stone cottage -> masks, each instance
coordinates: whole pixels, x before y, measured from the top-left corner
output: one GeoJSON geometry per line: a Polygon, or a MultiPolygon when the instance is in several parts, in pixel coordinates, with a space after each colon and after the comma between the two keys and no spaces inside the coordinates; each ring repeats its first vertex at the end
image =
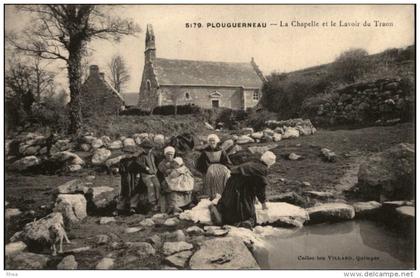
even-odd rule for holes
{"type": "Polygon", "coordinates": [[[81,99],[82,113],[84,117],[89,117],[95,115],[114,115],[118,114],[121,109],[124,109],[125,105],[124,99],[122,95],[117,91],[105,80],[104,73],[99,71],[99,67],[96,65],[91,65],[89,69],[89,76],[83,84],[81,90],[81,99]]]}
{"type": "Polygon", "coordinates": [[[155,36],[151,25],[147,25],[146,38],[145,61],[139,95],[138,106],[144,110],[150,110],[157,106],[194,104],[207,109],[211,108],[224,107],[236,110],[244,110],[256,106],[261,98],[261,91],[265,78],[252,58],[251,63],[235,63],[156,58],[155,36]]]}

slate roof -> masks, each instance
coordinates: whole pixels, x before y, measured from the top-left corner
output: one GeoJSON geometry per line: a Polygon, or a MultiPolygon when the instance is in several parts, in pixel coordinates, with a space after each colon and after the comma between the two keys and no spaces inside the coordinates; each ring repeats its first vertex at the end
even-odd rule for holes
{"type": "Polygon", "coordinates": [[[261,88],[262,81],[259,77],[251,64],[252,63],[238,63],[216,62],[208,61],[184,60],[156,58],[153,64],[158,81],[160,85],[203,85],[226,86],[233,86],[251,88],[261,88]]]}

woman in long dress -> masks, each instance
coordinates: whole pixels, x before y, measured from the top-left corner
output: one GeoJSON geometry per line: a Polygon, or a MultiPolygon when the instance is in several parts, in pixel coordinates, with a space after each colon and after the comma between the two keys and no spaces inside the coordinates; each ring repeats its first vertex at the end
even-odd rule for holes
{"type": "Polygon", "coordinates": [[[267,209],[266,200],[265,189],[268,183],[266,178],[269,167],[275,163],[276,157],[272,152],[268,151],[261,156],[260,161],[255,161],[247,162],[236,167],[231,172],[231,176],[228,181],[225,189],[216,207],[218,212],[221,214],[221,224],[233,225],[252,229],[256,224],[255,198],[257,198],[262,204],[262,209],[267,209]]]}
{"type": "Polygon", "coordinates": [[[203,150],[201,154],[196,163],[196,169],[202,173],[204,177],[203,186],[203,194],[208,196],[211,200],[215,198],[217,194],[222,194],[225,187],[227,181],[230,175],[230,171],[228,167],[231,167],[232,164],[230,160],[228,155],[217,145],[220,141],[219,136],[212,134],[207,137],[208,143],[208,147],[203,150]]]}
{"type": "MultiPolygon", "coordinates": [[[[187,206],[191,203],[192,199],[192,190],[178,189],[168,184],[175,176],[174,170],[179,171],[186,170],[180,168],[178,164],[174,159],[175,153],[175,149],[170,146],[164,149],[165,159],[159,163],[158,168],[158,178],[161,184],[162,195],[161,196],[161,211],[169,213],[181,212],[183,207],[187,206]]],[[[189,172],[188,168],[185,172],[189,172]]]]}

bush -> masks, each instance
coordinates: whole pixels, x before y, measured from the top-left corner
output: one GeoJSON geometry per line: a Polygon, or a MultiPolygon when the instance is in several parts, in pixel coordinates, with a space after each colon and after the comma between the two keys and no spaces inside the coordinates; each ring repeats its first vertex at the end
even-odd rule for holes
{"type": "Polygon", "coordinates": [[[351,49],[340,54],[332,65],[332,75],[336,77],[336,79],[348,82],[354,82],[366,72],[368,71],[369,65],[367,59],[368,54],[366,50],[358,48],[356,49],[351,49]]]}
{"type": "Polygon", "coordinates": [[[177,114],[181,115],[188,114],[195,114],[200,113],[200,108],[197,106],[193,104],[188,104],[186,105],[177,105],[176,108],[175,107],[174,105],[158,106],[159,107],[154,108],[152,113],[156,115],[173,115],[177,114]],[[176,112],[175,114],[175,108],[176,112]]]}

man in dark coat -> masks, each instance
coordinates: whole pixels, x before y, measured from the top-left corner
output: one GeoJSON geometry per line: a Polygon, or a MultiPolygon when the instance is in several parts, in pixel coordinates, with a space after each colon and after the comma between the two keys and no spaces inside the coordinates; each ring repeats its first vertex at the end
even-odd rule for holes
{"type": "Polygon", "coordinates": [[[221,215],[222,224],[232,225],[252,229],[256,224],[256,218],[255,203],[256,197],[262,204],[262,208],[267,210],[266,201],[265,189],[268,183],[266,177],[267,176],[269,167],[275,163],[276,156],[270,151],[264,153],[259,161],[255,161],[247,162],[236,167],[231,170],[231,176],[228,181],[224,190],[222,196],[217,205],[217,210],[221,215]]]}

